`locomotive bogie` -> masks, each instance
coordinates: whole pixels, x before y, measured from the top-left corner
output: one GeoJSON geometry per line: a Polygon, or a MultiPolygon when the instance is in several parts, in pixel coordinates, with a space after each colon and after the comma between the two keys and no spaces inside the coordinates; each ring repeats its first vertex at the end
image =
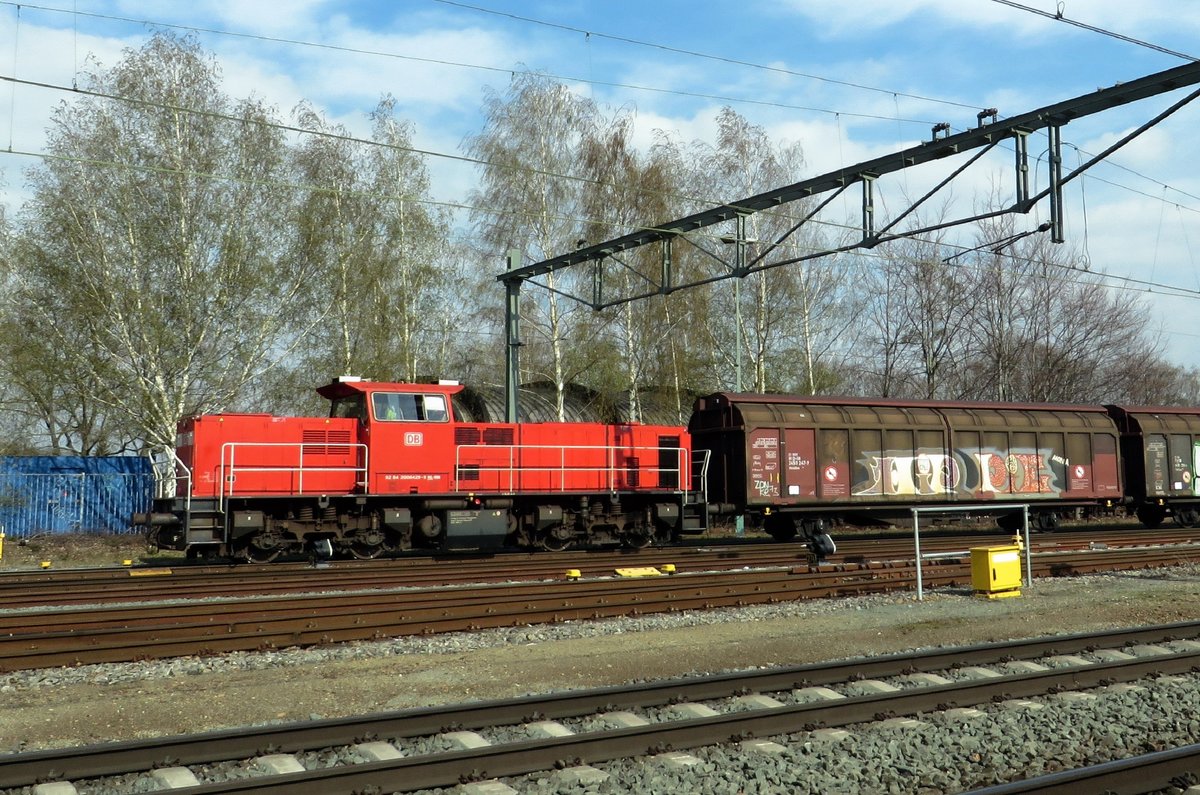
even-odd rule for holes
{"type": "Polygon", "coordinates": [[[510,547],[557,550],[579,547],[618,545],[634,548],[677,539],[680,506],[663,502],[647,503],[636,508],[596,499],[582,512],[554,504],[519,505],[512,508],[448,508],[433,510],[393,507],[377,509],[354,504],[319,508],[314,504],[277,504],[266,510],[234,509],[229,512],[229,531],[224,539],[208,528],[192,530],[190,543],[182,531],[182,521],[162,526],[151,538],[156,548],[190,550],[196,555],[228,557],[252,562],[268,562],[279,558],[311,554],[324,542],[339,556],[368,559],[387,553],[414,550],[471,550],[510,547]]]}

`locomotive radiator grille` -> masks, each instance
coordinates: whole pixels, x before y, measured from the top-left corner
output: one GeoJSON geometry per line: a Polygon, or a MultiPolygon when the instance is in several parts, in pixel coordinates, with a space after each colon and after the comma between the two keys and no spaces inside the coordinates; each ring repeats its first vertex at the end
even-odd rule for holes
{"type": "Polygon", "coordinates": [[[350,451],[351,437],[349,432],[344,430],[306,429],[302,433],[302,455],[347,455],[350,451]]]}

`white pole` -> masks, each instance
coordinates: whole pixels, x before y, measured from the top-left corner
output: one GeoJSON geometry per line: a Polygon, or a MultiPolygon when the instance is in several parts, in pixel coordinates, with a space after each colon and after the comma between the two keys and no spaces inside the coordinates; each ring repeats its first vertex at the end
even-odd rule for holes
{"type": "Polygon", "coordinates": [[[1023,514],[1024,544],[1024,550],[1026,569],[1026,578],[1025,587],[1032,587],[1031,545],[1030,540],[1029,517],[1029,505],[1022,506],[1023,514]]]}
{"type": "Polygon", "coordinates": [[[919,509],[914,508],[912,509],[916,570],[917,590],[918,600],[923,600],[922,557],[921,552],[919,530],[919,509]]]}

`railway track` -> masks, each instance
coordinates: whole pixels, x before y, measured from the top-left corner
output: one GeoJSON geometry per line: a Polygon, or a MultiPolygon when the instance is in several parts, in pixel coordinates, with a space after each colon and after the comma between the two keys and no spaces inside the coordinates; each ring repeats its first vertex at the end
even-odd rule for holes
{"type": "MultiPolygon", "coordinates": [[[[33,609],[0,614],[0,671],[310,646],[402,636],[781,602],[812,598],[866,594],[912,588],[917,573],[912,560],[808,567],[782,566],[684,573],[669,577],[587,579],[386,590],[175,601],[124,605],[33,609]]],[[[1034,556],[1034,576],[1058,576],[1116,569],[1151,568],[1200,560],[1200,546],[1190,545],[1039,553],[1034,556]]],[[[970,585],[970,561],[949,556],[924,563],[922,580],[929,587],[970,585]]]]}
{"type": "MultiPolygon", "coordinates": [[[[786,753],[809,742],[825,742],[843,726],[860,733],[953,709],[956,720],[987,720],[987,710],[1037,708],[1027,700],[1165,675],[1189,674],[1200,667],[1200,623],[1183,623],[782,668],[337,719],[0,756],[0,787],[17,788],[48,781],[80,783],[122,791],[142,791],[151,777],[189,795],[220,792],[315,793],[410,791],[555,770],[578,781],[599,780],[608,774],[591,766],[634,756],[647,765],[685,765],[687,751],[717,745],[733,748],[735,754],[786,753]]],[[[1085,791],[1146,792],[1157,786],[1144,770],[1136,788],[1113,784],[1117,779],[1089,777],[1085,791]]],[[[992,788],[982,793],[1079,792],[1071,789],[992,788]]],[[[1168,767],[1164,755],[1156,755],[1157,775],[1180,767],[1168,767]]]]}
{"type": "MultiPolygon", "coordinates": [[[[807,566],[809,553],[803,546],[762,542],[747,542],[718,545],[666,547],[642,550],[406,557],[385,560],[336,562],[320,569],[303,562],[265,566],[155,565],[40,571],[19,571],[0,574],[0,602],[9,610],[41,606],[164,600],[214,594],[236,596],[400,588],[456,584],[561,579],[568,569],[578,570],[583,578],[611,576],[616,568],[671,565],[679,572],[716,571],[777,566],[807,566]]],[[[1066,532],[1033,536],[1032,547],[1034,554],[1091,550],[1101,545],[1110,548],[1200,545],[1200,531],[1185,528],[1165,531],[1066,532]]],[[[913,554],[912,538],[897,534],[879,538],[842,540],[840,552],[829,560],[831,564],[862,564],[871,561],[901,560],[913,554]]],[[[971,547],[1009,543],[1012,537],[1001,534],[971,535],[932,535],[922,540],[923,553],[965,552],[971,547]]]]}
{"type": "Polygon", "coordinates": [[[973,790],[962,795],[1074,795],[1081,792],[1128,793],[1135,795],[1157,791],[1168,792],[1184,789],[1178,784],[1194,779],[1200,768],[1200,743],[1168,750],[986,788],[973,790]]]}

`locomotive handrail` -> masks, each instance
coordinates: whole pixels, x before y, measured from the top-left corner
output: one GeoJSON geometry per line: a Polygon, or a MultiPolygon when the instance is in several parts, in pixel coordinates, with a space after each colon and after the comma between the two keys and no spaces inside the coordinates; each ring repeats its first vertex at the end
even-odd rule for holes
{"type": "Polygon", "coordinates": [[[177,498],[179,494],[178,480],[182,479],[186,482],[183,494],[185,510],[190,511],[193,478],[191,470],[178,455],[176,448],[166,450],[170,457],[161,461],[156,461],[154,457],[150,457],[152,467],[155,477],[155,499],[177,498]],[[173,493],[167,494],[168,484],[173,489],[173,493]],[[170,465],[170,475],[167,474],[167,465],[170,465]]]}
{"type": "Polygon", "coordinates": [[[361,483],[365,489],[367,481],[369,448],[363,443],[295,442],[226,442],[222,447],[219,469],[220,485],[217,509],[223,512],[226,499],[235,496],[235,481],[238,473],[259,472],[294,472],[298,477],[296,494],[304,494],[304,473],[335,472],[341,473],[352,472],[362,475],[361,480],[356,479],[356,483],[361,483]],[[236,462],[237,448],[296,448],[299,459],[297,466],[241,465],[240,470],[236,462]],[[360,466],[304,466],[304,448],[336,447],[359,451],[360,466]]]}
{"type": "Polygon", "coordinates": [[[700,493],[702,502],[707,503],[708,499],[707,486],[707,473],[711,459],[712,451],[707,449],[692,451],[692,463],[693,471],[692,475],[693,483],[699,484],[694,490],[700,493]]]}
{"type": "MultiPolygon", "coordinates": [[[[645,472],[674,474],[678,485],[684,483],[685,470],[683,461],[686,448],[669,446],[557,445],[502,445],[472,444],[455,446],[455,467],[452,480],[454,490],[463,490],[462,478],[463,466],[474,467],[473,473],[507,473],[507,489],[502,489],[498,481],[497,489],[504,493],[514,493],[517,489],[516,482],[518,475],[543,472],[558,473],[558,489],[550,489],[562,493],[578,489],[567,489],[566,472],[579,473],[593,472],[606,475],[606,484],[596,488],[606,488],[611,493],[616,491],[617,472],[645,472]],[[629,457],[642,453],[661,453],[665,451],[674,453],[678,464],[672,467],[642,465],[640,461],[636,467],[617,467],[616,460],[618,451],[629,457]],[[540,451],[558,451],[560,462],[555,466],[518,465],[515,460],[517,453],[540,451]],[[566,458],[568,452],[603,451],[607,454],[604,466],[568,466],[566,458]],[[507,464],[487,465],[462,459],[464,451],[507,452],[507,464]]],[[[691,489],[680,489],[675,487],[686,495],[691,489]]],[[[478,486],[472,484],[471,489],[478,490],[478,486]]]]}

